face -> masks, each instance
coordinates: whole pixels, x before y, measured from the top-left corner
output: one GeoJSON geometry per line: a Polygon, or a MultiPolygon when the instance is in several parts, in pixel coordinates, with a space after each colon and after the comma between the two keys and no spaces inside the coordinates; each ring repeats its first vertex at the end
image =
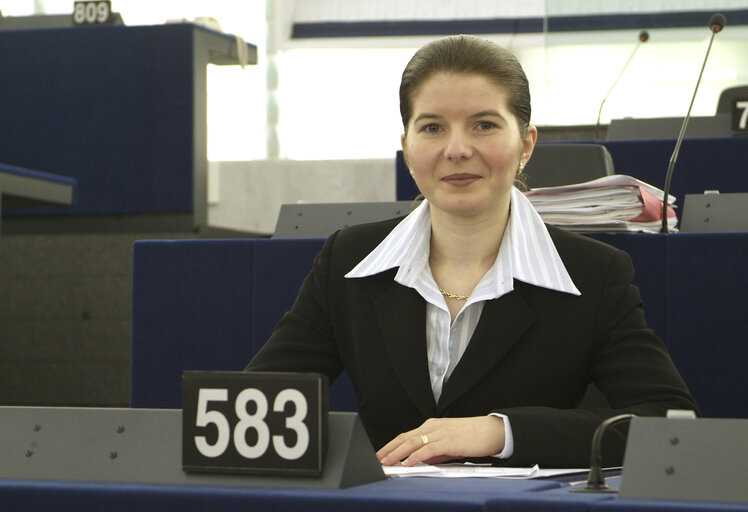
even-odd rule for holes
{"type": "Polygon", "coordinates": [[[511,188],[520,163],[525,163],[531,155],[537,135],[536,129],[531,126],[522,138],[517,120],[508,107],[506,94],[502,87],[484,76],[476,74],[439,73],[427,80],[415,91],[412,103],[413,113],[402,142],[405,159],[422,194],[437,211],[465,217],[500,215],[508,213],[511,188]]]}

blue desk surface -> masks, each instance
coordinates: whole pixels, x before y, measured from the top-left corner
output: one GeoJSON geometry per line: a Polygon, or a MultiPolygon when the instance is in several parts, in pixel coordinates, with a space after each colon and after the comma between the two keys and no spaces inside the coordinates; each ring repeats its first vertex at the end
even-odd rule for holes
{"type": "Polygon", "coordinates": [[[408,512],[473,511],[605,511],[630,510],[659,512],[673,510],[747,511],[748,503],[727,503],[620,499],[611,494],[581,494],[568,492],[568,485],[551,480],[446,479],[406,478],[388,480],[340,490],[276,489],[245,487],[169,486],[163,485],[56,482],[13,480],[0,480],[0,499],[3,511],[79,511],[180,511],[187,512],[200,510],[270,512],[293,510],[319,512],[349,510],[358,512],[387,510],[408,512]]]}

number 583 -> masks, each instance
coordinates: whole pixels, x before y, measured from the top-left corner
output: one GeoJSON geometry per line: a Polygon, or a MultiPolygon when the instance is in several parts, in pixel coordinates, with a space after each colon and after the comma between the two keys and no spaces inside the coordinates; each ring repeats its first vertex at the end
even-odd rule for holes
{"type": "Polygon", "coordinates": [[[183,401],[182,436],[183,468],[188,471],[230,472],[268,474],[293,474],[316,475],[322,471],[327,441],[328,384],[326,376],[312,373],[252,372],[214,372],[186,371],[183,375],[182,397],[183,401]]]}
{"type": "Polygon", "coordinates": [[[232,432],[229,420],[221,411],[209,409],[211,402],[228,402],[228,390],[216,388],[199,389],[195,427],[205,427],[212,424],[216,427],[218,435],[214,443],[210,443],[204,434],[194,436],[195,446],[202,455],[210,458],[219,457],[225,453],[232,439],[236,450],[243,458],[256,459],[264,456],[271,443],[276,453],[286,460],[296,460],[305,454],[309,446],[309,430],[305,422],[308,408],[306,399],[302,393],[296,389],[285,388],[276,395],[272,405],[272,411],[282,413],[289,402],[293,404],[294,414],[285,418],[285,428],[295,432],[296,442],[289,446],[285,435],[272,435],[266,419],[269,406],[266,395],[260,390],[255,388],[244,389],[237,395],[234,404],[234,410],[237,420],[232,432]],[[247,434],[250,430],[255,432],[255,441],[252,445],[247,442],[247,434]]]}

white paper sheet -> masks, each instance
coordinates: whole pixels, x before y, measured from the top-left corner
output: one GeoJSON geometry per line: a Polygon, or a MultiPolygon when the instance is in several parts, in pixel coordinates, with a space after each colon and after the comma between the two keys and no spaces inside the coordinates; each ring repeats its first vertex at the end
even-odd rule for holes
{"type": "Polygon", "coordinates": [[[535,475],[539,470],[538,465],[528,468],[496,467],[470,464],[454,464],[434,465],[418,464],[411,467],[407,467],[399,464],[394,466],[386,466],[383,468],[386,475],[390,477],[410,477],[414,476],[425,477],[456,478],[529,478],[535,475]]]}
{"type": "MultiPolygon", "coordinates": [[[[589,472],[589,468],[566,468],[540,469],[538,465],[530,467],[493,467],[489,465],[463,464],[426,465],[422,463],[412,467],[407,467],[400,465],[382,467],[387,477],[426,477],[449,478],[492,478],[525,479],[551,478],[572,475],[579,475],[579,481],[574,483],[585,483],[589,472]]],[[[620,467],[609,467],[602,470],[606,471],[623,469],[620,467]]]]}

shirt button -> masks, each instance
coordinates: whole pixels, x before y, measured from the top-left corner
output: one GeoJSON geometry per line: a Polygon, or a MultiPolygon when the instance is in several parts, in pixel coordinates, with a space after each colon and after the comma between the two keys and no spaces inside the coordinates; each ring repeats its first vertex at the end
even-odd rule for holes
{"type": "Polygon", "coordinates": [[[443,367],[441,367],[436,370],[436,375],[440,377],[444,375],[445,371],[443,367]]]}

